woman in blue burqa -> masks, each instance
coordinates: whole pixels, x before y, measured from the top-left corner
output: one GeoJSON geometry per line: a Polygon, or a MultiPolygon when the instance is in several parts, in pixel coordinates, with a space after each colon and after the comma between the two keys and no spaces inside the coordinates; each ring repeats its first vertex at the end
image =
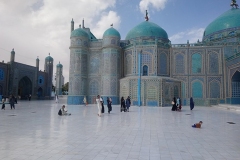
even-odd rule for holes
{"type": "Polygon", "coordinates": [[[190,109],[192,110],[194,107],[194,102],[192,96],[190,99],[190,109]]]}

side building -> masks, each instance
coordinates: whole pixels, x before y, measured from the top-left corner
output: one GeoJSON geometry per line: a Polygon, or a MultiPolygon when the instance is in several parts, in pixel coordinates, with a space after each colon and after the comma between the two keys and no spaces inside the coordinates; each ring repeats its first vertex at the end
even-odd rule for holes
{"type": "Polygon", "coordinates": [[[51,97],[52,88],[53,66],[53,58],[49,55],[45,60],[45,71],[39,71],[39,60],[37,57],[36,62],[36,66],[31,66],[17,62],[15,62],[15,53],[14,48],[11,53],[10,60],[8,63],[0,62],[0,96],[3,97],[8,97],[11,95],[17,96],[21,99],[27,99],[29,95],[31,95],[33,99],[50,99],[51,97]]]}

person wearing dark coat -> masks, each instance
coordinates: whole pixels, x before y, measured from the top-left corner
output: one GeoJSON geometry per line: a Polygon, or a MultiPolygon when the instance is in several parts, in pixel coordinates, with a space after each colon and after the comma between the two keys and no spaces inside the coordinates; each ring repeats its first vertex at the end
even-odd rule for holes
{"type": "Polygon", "coordinates": [[[122,111],[126,112],[126,109],[124,97],[122,97],[121,100],[121,108],[120,109],[122,113],[122,111]]]}
{"type": "Polygon", "coordinates": [[[129,108],[131,104],[131,100],[129,95],[128,98],[126,100],[126,108],[129,113],[129,108]]]}
{"type": "Polygon", "coordinates": [[[15,110],[15,104],[14,106],[15,101],[15,97],[12,95],[10,98],[9,102],[10,104],[11,109],[14,108],[15,110]]]}
{"type": "Polygon", "coordinates": [[[176,98],[174,97],[172,101],[172,111],[177,111],[176,98]]]}
{"type": "Polygon", "coordinates": [[[111,98],[107,97],[107,101],[108,113],[110,114],[111,109],[112,111],[112,105],[111,107],[112,102],[111,98]]]}
{"type": "Polygon", "coordinates": [[[102,96],[100,99],[100,100],[102,103],[102,111],[100,112],[104,113],[105,112],[104,107],[104,101],[102,96]]]}
{"type": "Polygon", "coordinates": [[[190,99],[190,109],[191,111],[194,107],[194,102],[192,96],[190,99]]]}

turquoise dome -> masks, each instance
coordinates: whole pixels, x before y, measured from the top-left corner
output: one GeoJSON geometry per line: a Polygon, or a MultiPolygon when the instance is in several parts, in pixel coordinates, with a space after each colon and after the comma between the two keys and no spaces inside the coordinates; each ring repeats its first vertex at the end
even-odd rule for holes
{"type": "Polygon", "coordinates": [[[208,25],[205,30],[204,35],[205,36],[212,34],[212,33],[227,29],[231,28],[240,27],[240,9],[233,8],[229,10],[221,15],[208,25]]]}
{"type": "Polygon", "coordinates": [[[89,38],[87,37],[89,37],[87,32],[86,32],[81,28],[80,28],[73,30],[71,33],[71,37],[77,37],[81,36],[89,38]]]}
{"type": "Polygon", "coordinates": [[[126,40],[134,39],[140,37],[154,37],[159,38],[168,39],[168,36],[165,30],[156,24],[148,21],[145,21],[141,23],[129,31],[126,37],[126,40]]]}
{"type": "Polygon", "coordinates": [[[49,54],[49,56],[45,58],[45,60],[52,61],[53,61],[53,59],[49,54]]]}
{"type": "Polygon", "coordinates": [[[116,36],[120,38],[121,39],[120,33],[115,29],[112,27],[108,29],[104,32],[103,37],[110,36],[116,36]]]}
{"type": "Polygon", "coordinates": [[[58,67],[56,68],[62,68],[63,66],[63,65],[59,63],[60,64],[55,65],[58,67]]]}

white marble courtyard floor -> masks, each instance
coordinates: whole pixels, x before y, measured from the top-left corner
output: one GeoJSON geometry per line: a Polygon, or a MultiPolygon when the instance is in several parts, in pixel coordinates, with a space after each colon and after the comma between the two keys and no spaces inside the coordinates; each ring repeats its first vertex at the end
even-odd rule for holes
{"type": "Polygon", "coordinates": [[[188,106],[184,106],[182,112],[172,112],[169,107],[162,108],[158,107],[140,107],[132,106],[129,113],[120,113],[120,106],[114,106],[111,114],[106,113],[101,117],[97,117],[97,108],[95,105],[83,106],[67,106],[68,110],[73,114],[70,116],[58,116],[57,113],[62,104],[66,103],[66,99],[60,99],[60,103],[56,105],[54,101],[20,101],[15,110],[10,110],[10,106],[6,104],[6,110],[1,110],[0,115],[0,160],[18,159],[31,160],[38,159],[45,160],[49,159],[106,160],[126,160],[195,160],[240,160],[240,113],[227,110],[219,109],[215,107],[195,107],[193,111],[190,111],[188,106]],[[203,121],[203,125],[201,129],[196,129],[191,127],[192,124],[201,120],[203,121]],[[230,124],[226,122],[233,122],[237,124],[230,124]]]}

